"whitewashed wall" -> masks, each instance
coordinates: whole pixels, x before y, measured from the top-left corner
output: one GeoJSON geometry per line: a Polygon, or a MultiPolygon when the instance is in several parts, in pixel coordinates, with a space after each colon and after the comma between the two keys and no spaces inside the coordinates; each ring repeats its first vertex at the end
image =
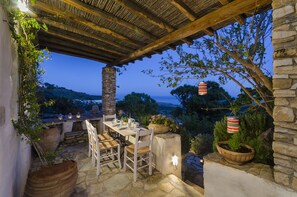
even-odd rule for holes
{"type": "MultiPolygon", "coordinates": [[[[225,165],[220,163],[216,161],[212,161],[209,156],[206,156],[204,165],[204,196],[207,197],[297,197],[297,192],[287,187],[280,185],[276,183],[272,180],[262,178],[254,175],[245,171],[247,167],[243,166],[238,166],[234,167],[225,165]]],[[[270,173],[272,177],[272,172],[270,172],[270,173]]],[[[249,169],[252,171],[253,169],[249,169]]]]}
{"type": "Polygon", "coordinates": [[[12,39],[11,38],[7,20],[8,22],[7,16],[2,7],[0,5],[0,196],[9,197],[22,196],[24,189],[31,160],[31,150],[30,146],[20,139],[12,125],[11,120],[17,118],[17,86],[18,82],[17,69],[18,65],[16,49],[12,39]]]}

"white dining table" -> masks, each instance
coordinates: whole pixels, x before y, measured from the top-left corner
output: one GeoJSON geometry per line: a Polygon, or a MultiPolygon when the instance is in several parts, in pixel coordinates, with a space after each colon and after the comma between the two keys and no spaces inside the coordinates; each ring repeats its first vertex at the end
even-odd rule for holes
{"type": "MultiPolygon", "coordinates": [[[[133,128],[129,128],[128,125],[121,125],[120,127],[120,123],[114,123],[111,121],[104,121],[103,124],[105,125],[116,132],[125,137],[132,136],[136,135],[136,130],[133,128]]],[[[139,127],[138,129],[140,129],[139,127]]]]}

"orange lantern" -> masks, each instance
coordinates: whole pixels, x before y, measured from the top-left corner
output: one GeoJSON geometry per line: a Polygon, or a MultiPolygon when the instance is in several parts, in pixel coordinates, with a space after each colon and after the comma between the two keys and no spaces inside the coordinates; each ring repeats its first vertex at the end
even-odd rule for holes
{"type": "Polygon", "coordinates": [[[230,133],[237,133],[239,130],[239,118],[236,116],[230,116],[232,117],[227,117],[227,132],[230,133]]]}
{"type": "Polygon", "coordinates": [[[207,83],[203,82],[200,82],[198,85],[198,94],[201,95],[206,95],[207,93],[207,83]]]}

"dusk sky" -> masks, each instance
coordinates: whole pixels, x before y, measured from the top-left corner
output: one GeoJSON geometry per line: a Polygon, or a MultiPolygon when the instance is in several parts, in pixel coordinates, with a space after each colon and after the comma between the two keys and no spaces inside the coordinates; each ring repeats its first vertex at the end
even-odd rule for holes
{"type": "MultiPolygon", "coordinates": [[[[94,95],[101,95],[102,91],[102,68],[106,64],[90,60],[60,54],[51,52],[50,56],[50,60],[46,60],[41,66],[45,70],[45,74],[43,76],[43,82],[46,82],[70,89],[76,91],[83,92],[94,95]]],[[[162,57],[166,57],[167,53],[164,51],[162,55],[153,55],[151,59],[145,58],[141,61],[137,61],[134,63],[128,65],[121,75],[117,74],[117,97],[122,98],[123,96],[132,92],[146,93],[152,96],[170,96],[170,92],[173,88],[167,88],[166,85],[158,86],[160,82],[159,78],[155,78],[141,72],[146,69],[154,69],[155,73],[159,71],[160,62],[162,57]]],[[[227,84],[222,86],[229,92],[230,96],[236,97],[240,90],[238,86],[232,82],[228,82],[227,84]]],[[[270,42],[267,47],[267,69],[272,71],[272,47],[270,42]]],[[[202,80],[196,79],[198,80],[184,81],[186,84],[196,85],[202,80]]],[[[217,81],[215,77],[203,79],[203,81],[212,80],[217,81]]],[[[169,49],[168,53],[175,53],[169,49]]]]}

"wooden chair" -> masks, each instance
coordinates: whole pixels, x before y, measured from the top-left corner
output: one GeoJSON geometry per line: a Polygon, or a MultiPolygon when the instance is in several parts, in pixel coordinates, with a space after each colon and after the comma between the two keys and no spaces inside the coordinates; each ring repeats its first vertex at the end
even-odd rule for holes
{"type": "MultiPolygon", "coordinates": [[[[116,119],[116,114],[112,114],[114,115],[103,115],[103,122],[108,121],[113,121],[111,120],[116,119]]],[[[107,132],[106,126],[103,124],[103,133],[106,132],[107,132]]]]}
{"type": "Polygon", "coordinates": [[[149,175],[153,174],[152,173],[152,149],[153,137],[154,133],[153,130],[141,129],[140,129],[136,131],[135,143],[125,147],[124,156],[124,171],[126,171],[126,167],[130,168],[133,171],[134,175],[134,182],[136,182],[137,178],[137,171],[148,166],[149,168],[149,175]],[[133,167],[128,164],[127,161],[128,159],[132,164],[133,162],[133,167]],[[142,161],[146,161],[146,165],[142,165],[142,161]],[[132,155],[134,157],[128,157],[128,154],[132,155]],[[140,167],[138,167],[138,163],[141,163],[140,167]]]}
{"type": "Polygon", "coordinates": [[[100,141],[100,139],[98,136],[97,131],[89,122],[89,127],[91,134],[91,140],[93,149],[92,154],[92,162],[95,166],[95,162],[97,161],[97,175],[100,175],[100,170],[101,166],[106,165],[112,163],[118,162],[119,166],[120,169],[121,167],[120,154],[120,144],[115,140],[110,140],[100,141]],[[101,160],[105,160],[104,163],[101,164],[101,160]]]}
{"type": "MultiPolygon", "coordinates": [[[[91,156],[94,149],[94,144],[92,140],[92,129],[95,129],[96,130],[95,126],[94,128],[93,125],[87,120],[85,120],[85,122],[87,129],[88,133],[89,147],[88,155],[89,157],[91,156]]],[[[113,140],[113,138],[108,134],[99,134],[98,137],[100,141],[104,141],[113,140]]]]}
{"type": "MultiPolygon", "coordinates": [[[[110,136],[111,136],[115,139],[119,139],[119,137],[118,133],[108,128],[103,124],[102,129],[103,127],[103,133],[106,134],[110,134],[110,136]]],[[[111,121],[115,119],[116,119],[116,114],[112,114],[114,115],[103,115],[103,122],[107,121],[111,121]]]]}

